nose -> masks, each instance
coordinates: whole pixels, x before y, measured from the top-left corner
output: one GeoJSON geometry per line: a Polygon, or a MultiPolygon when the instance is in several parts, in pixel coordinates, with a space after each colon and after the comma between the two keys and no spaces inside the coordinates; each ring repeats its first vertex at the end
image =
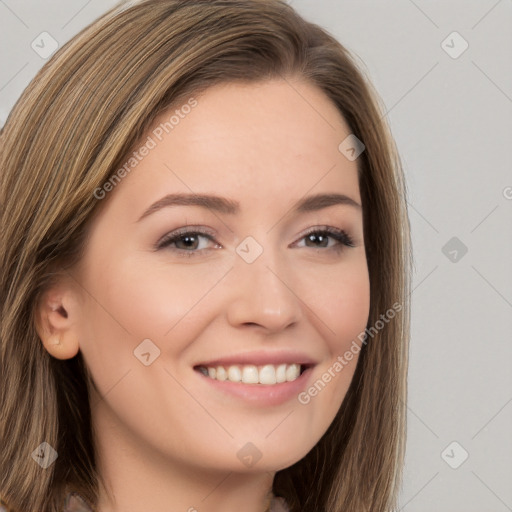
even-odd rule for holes
{"type": "Polygon", "coordinates": [[[257,260],[250,264],[238,257],[230,277],[231,281],[228,285],[231,291],[228,300],[227,317],[230,324],[235,327],[247,325],[260,329],[269,333],[281,331],[295,324],[300,320],[302,313],[302,303],[294,291],[294,284],[292,274],[283,263],[279,264],[270,250],[266,250],[257,260]]]}

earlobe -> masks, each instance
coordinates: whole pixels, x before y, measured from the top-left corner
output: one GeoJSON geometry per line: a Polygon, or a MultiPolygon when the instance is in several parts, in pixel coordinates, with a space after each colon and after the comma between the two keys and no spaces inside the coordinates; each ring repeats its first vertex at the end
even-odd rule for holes
{"type": "Polygon", "coordinates": [[[73,334],[69,332],[59,336],[58,334],[47,336],[41,338],[44,346],[50,355],[58,359],[69,359],[75,356],[79,350],[79,344],[77,338],[70,335],[73,334]]]}
{"type": "Polygon", "coordinates": [[[67,295],[51,292],[44,295],[39,302],[36,314],[36,330],[45,348],[49,354],[58,359],[69,359],[75,356],[79,350],[79,338],[76,319],[78,312],[73,310],[74,304],[67,295]]]}

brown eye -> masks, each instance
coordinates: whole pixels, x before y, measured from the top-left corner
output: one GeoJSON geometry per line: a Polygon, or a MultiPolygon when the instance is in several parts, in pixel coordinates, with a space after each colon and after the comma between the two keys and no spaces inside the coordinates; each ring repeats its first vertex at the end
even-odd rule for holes
{"type": "Polygon", "coordinates": [[[340,246],[354,247],[354,243],[351,237],[343,230],[331,227],[323,227],[325,228],[311,230],[302,238],[306,240],[306,247],[317,248],[336,249],[340,249],[340,246]],[[329,247],[329,239],[333,239],[337,242],[329,247]],[[309,241],[312,245],[307,245],[309,241]]]}
{"type": "MultiPolygon", "coordinates": [[[[171,233],[165,236],[157,245],[156,250],[167,249],[175,251],[180,255],[189,256],[193,256],[198,252],[208,249],[212,247],[207,247],[208,241],[215,242],[213,236],[208,233],[196,230],[183,230],[171,233]],[[205,240],[206,241],[201,243],[201,240],[205,240]]],[[[218,243],[216,247],[220,247],[218,243]]]]}

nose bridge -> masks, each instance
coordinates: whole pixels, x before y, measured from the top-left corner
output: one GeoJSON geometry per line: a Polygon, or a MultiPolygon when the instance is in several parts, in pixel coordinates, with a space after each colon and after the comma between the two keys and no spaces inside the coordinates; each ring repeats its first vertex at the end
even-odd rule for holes
{"type": "Polygon", "coordinates": [[[270,330],[278,330],[283,329],[299,320],[301,309],[300,301],[293,292],[293,274],[287,267],[285,254],[280,254],[280,247],[270,245],[270,237],[266,237],[265,247],[252,237],[247,237],[236,249],[237,253],[231,278],[230,286],[232,291],[230,304],[228,308],[228,319],[233,325],[248,324],[257,324],[270,330]]]}

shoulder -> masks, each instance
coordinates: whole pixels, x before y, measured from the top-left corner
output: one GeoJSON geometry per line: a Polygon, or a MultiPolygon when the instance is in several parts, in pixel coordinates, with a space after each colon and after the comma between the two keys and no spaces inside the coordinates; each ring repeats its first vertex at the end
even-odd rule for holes
{"type": "Polygon", "coordinates": [[[65,504],[64,508],[62,512],[93,512],[93,510],[79,494],[75,492],[71,492],[66,495],[65,504]]]}
{"type": "MultiPolygon", "coordinates": [[[[93,512],[91,508],[87,504],[80,496],[77,492],[71,492],[66,496],[65,505],[63,512],[93,512]]],[[[273,497],[271,503],[270,512],[290,512],[290,510],[286,503],[284,499],[280,497],[273,497]]],[[[3,512],[0,508],[0,512],[3,512]]]]}
{"type": "Polygon", "coordinates": [[[271,502],[270,512],[290,512],[290,510],[286,502],[283,498],[279,497],[273,497],[272,501],[271,502]]]}

